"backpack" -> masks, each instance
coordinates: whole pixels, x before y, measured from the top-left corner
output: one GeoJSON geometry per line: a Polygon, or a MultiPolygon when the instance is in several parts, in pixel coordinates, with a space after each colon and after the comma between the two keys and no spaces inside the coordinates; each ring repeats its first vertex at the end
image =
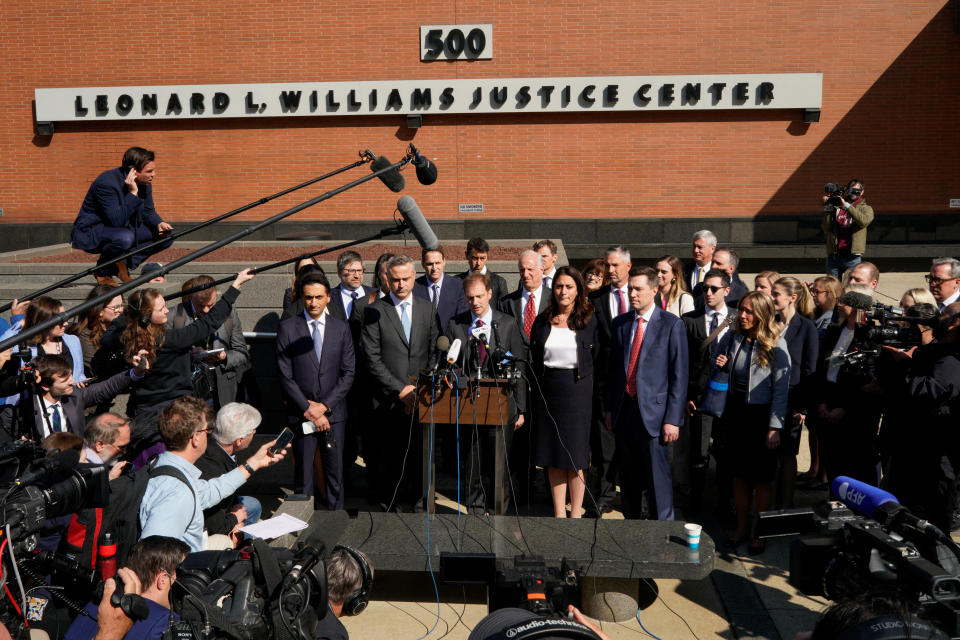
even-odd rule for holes
{"type": "Polygon", "coordinates": [[[78,511],[71,519],[62,546],[62,552],[75,559],[83,566],[96,569],[101,535],[106,532],[112,533],[117,546],[116,558],[118,567],[125,565],[130,549],[139,540],[142,530],[139,518],[139,510],[149,479],[160,476],[168,476],[176,478],[185,484],[190,490],[194,500],[194,512],[196,508],[197,496],[185,475],[175,467],[167,465],[157,465],[157,458],[153,457],[148,464],[137,471],[124,473],[110,482],[111,495],[107,506],[100,508],[89,508],[78,511]]]}

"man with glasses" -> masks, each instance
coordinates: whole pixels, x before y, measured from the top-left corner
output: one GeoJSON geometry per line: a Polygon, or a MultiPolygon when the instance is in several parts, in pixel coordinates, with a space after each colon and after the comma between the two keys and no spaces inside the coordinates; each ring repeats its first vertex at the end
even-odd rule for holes
{"type": "Polygon", "coordinates": [[[960,299],[960,263],[957,259],[946,257],[942,257],[933,259],[929,274],[925,278],[940,310],[960,299]]]}
{"type": "Polygon", "coordinates": [[[188,544],[192,553],[207,548],[203,510],[217,504],[235,492],[258,469],[275,464],[284,458],[286,450],[273,454],[269,449],[276,441],[266,443],[244,463],[229,472],[209,480],[201,480],[201,471],[194,465],[207,449],[208,433],[213,429],[214,413],[206,402],[191,396],[184,396],[173,401],[159,413],[159,433],[167,449],[158,456],[151,469],[163,471],[151,477],[147,484],[140,507],[141,540],[154,535],[173,537],[188,544]]]}
{"type": "Polygon", "coordinates": [[[83,433],[86,461],[91,463],[107,465],[110,469],[109,475],[111,480],[119,476],[127,462],[118,459],[124,455],[130,442],[131,436],[129,421],[125,418],[117,414],[108,412],[96,416],[89,421],[83,433]]]}
{"type": "Polygon", "coordinates": [[[354,304],[359,299],[368,297],[374,290],[374,288],[363,285],[364,267],[360,254],[350,249],[340,254],[337,261],[337,269],[340,283],[330,291],[330,302],[328,306],[329,313],[338,319],[346,321],[351,318],[354,304]]]}

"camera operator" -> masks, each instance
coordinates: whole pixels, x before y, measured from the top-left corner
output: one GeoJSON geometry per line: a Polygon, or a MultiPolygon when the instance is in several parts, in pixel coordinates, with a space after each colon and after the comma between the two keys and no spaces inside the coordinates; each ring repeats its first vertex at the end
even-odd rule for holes
{"type": "Polygon", "coordinates": [[[326,561],[326,569],[328,588],[328,613],[318,624],[314,634],[315,640],[346,640],[350,637],[339,619],[345,615],[359,615],[365,608],[369,598],[374,573],[373,566],[364,552],[347,547],[337,546],[326,561]]]}
{"type": "Polygon", "coordinates": [[[847,362],[847,355],[857,351],[862,345],[856,334],[858,319],[873,306],[872,289],[863,285],[850,285],[837,302],[838,323],[830,326],[820,344],[819,364],[812,396],[820,401],[814,408],[817,426],[822,437],[823,455],[829,480],[843,474],[876,486],[879,480],[877,437],[880,411],[876,397],[869,390],[870,376],[863,373],[858,367],[847,362]]]}
{"type": "Polygon", "coordinates": [[[914,605],[910,605],[898,598],[874,595],[867,595],[860,598],[834,604],[828,608],[817,622],[813,631],[801,632],[795,636],[795,640],[833,640],[843,638],[862,638],[879,637],[892,639],[899,638],[913,638],[917,640],[927,640],[931,639],[944,640],[948,637],[931,623],[917,616],[914,605]]]}
{"type": "Polygon", "coordinates": [[[864,200],[864,185],[860,179],[851,179],[846,188],[841,190],[834,184],[827,184],[827,194],[823,195],[824,215],[821,227],[825,233],[827,258],[826,263],[826,273],[842,280],[844,272],[861,262],[866,247],[867,229],[874,219],[874,211],[864,200]]]}
{"type": "MultiPolygon", "coordinates": [[[[147,618],[132,625],[127,633],[110,636],[118,638],[127,637],[138,640],[158,640],[171,622],[170,590],[176,578],[176,569],[189,552],[189,547],[181,541],[161,536],[152,536],[143,539],[133,546],[127,560],[127,566],[118,570],[125,593],[139,593],[146,602],[150,614],[147,618]],[[134,588],[139,583],[140,589],[134,588]]],[[[122,625],[122,620],[113,620],[122,609],[111,606],[106,586],[99,606],[91,601],[84,609],[87,615],[79,615],[67,631],[64,640],[88,640],[101,636],[97,634],[101,613],[114,614],[108,618],[112,624],[122,625]]]]}
{"type": "Polygon", "coordinates": [[[960,302],[954,302],[940,312],[938,323],[934,330],[935,342],[904,351],[884,345],[877,367],[878,380],[894,409],[893,414],[902,416],[901,428],[897,430],[897,443],[892,447],[891,472],[886,485],[915,515],[928,520],[943,531],[949,531],[956,503],[956,473],[960,468],[960,437],[956,433],[956,420],[960,407],[960,302]]]}

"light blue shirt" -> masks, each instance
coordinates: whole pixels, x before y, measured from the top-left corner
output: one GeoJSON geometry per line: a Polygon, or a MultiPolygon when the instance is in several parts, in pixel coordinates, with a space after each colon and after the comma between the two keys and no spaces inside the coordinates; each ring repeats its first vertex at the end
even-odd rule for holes
{"type": "Polygon", "coordinates": [[[142,529],[141,539],[153,535],[172,537],[189,544],[192,553],[203,550],[204,509],[215,505],[234,492],[246,482],[240,467],[211,480],[202,480],[200,470],[188,461],[166,450],[158,456],[157,466],[172,466],[181,471],[189,481],[196,496],[196,506],[190,491],[179,478],[167,476],[160,476],[149,479],[140,507],[139,516],[142,529]]]}

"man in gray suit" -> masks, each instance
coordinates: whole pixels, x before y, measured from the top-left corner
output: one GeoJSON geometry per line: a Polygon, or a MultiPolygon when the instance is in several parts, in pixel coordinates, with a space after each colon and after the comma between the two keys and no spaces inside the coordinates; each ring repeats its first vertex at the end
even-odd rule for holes
{"type": "Polygon", "coordinates": [[[420,372],[426,368],[439,336],[439,327],[431,303],[427,300],[413,296],[415,269],[411,258],[398,254],[385,263],[391,293],[364,307],[361,344],[369,377],[373,384],[370,390],[372,405],[371,423],[377,431],[371,438],[376,444],[372,457],[375,496],[384,510],[398,509],[410,505],[416,510],[422,508],[424,492],[420,479],[422,474],[422,451],[418,436],[420,432],[417,408],[416,380],[420,372]]]}
{"type": "MultiPolygon", "coordinates": [[[[212,388],[212,398],[216,410],[236,400],[239,383],[243,375],[250,367],[250,356],[243,334],[243,328],[235,308],[225,323],[203,344],[194,346],[194,364],[203,363],[210,367],[212,388]],[[223,349],[204,357],[198,357],[202,351],[223,349]]],[[[216,304],[218,296],[216,288],[212,287],[183,298],[168,319],[168,328],[181,328],[190,324],[207,313],[216,304]]],[[[183,290],[214,282],[210,275],[200,275],[186,281],[182,286],[183,290]]]]}

